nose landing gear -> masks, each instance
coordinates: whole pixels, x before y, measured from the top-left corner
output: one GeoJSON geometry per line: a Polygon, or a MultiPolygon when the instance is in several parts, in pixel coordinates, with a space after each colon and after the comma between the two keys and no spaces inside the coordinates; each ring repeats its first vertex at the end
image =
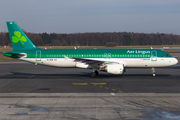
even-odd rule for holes
{"type": "Polygon", "coordinates": [[[155,68],[153,66],[152,69],[152,74],[154,78],[156,76],[155,72],[155,68]]]}

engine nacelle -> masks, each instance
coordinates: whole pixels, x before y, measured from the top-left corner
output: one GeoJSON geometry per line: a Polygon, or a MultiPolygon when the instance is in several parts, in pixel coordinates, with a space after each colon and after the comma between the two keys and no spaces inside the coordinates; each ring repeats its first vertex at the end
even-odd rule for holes
{"type": "Polygon", "coordinates": [[[124,65],[122,64],[111,64],[107,65],[106,69],[107,73],[114,74],[123,74],[125,69],[124,70],[124,65]]]}

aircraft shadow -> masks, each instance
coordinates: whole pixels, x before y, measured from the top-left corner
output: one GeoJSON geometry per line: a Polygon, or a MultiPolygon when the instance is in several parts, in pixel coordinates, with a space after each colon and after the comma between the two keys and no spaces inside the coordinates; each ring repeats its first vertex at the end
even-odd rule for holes
{"type": "MultiPolygon", "coordinates": [[[[120,75],[106,74],[102,74],[100,73],[97,77],[93,78],[90,77],[90,73],[88,72],[82,72],[78,74],[67,74],[69,73],[65,74],[40,74],[30,73],[14,72],[10,72],[13,74],[0,76],[0,78],[5,79],[10,79],[15,78],[22,79],[26,78],[31,77],[31,79],[51,79],[49,78],[53,77],[53,79],[62,78],[68,78],[66,79],[71,78],[71,80],[73,76],[73,79],[84,78],[98,79],[102,79],[107,78],[105,79],[112,78],[110,79],[117,78],[123,78],[132,79],[130,78],[134,79],[134,77],[139,78],[143,77],[144,80],[144,77],[151,78],[152,78],[152,77],[152,74],[126,74],[120,75]]],[[[162,77],[167,77],[172,75],[164,74],[156,74],[156,77],[154,77],[153,78],[162,77]]]]}

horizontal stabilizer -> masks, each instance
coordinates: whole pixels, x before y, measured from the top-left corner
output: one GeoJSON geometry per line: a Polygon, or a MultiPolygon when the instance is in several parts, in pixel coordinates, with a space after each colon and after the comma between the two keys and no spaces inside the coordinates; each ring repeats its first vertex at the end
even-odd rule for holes
{"type": "Polygon", "coordinates": [[[15,53],[7,52],[9,53],[4,53],[4,56],[16,58],[18,57],[18,58],[22,57],[26,57],[28,55],[24,53],[15,53]]]}

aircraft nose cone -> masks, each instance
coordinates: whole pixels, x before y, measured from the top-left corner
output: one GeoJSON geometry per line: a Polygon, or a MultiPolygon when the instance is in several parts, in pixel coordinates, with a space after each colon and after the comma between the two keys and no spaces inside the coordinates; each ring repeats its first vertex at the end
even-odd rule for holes
{"type": "Polygon", "coordinates": [[[173,60],[173,63],[174,65],[178,63],[178,61],[175,57],[173,60]]]}

